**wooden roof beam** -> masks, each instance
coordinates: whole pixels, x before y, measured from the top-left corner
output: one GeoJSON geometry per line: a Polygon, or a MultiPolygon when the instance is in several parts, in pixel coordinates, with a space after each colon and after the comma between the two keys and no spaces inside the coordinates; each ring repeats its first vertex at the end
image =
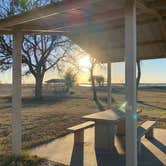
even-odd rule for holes
{"type": "Polygon", "coordinates": [[[160,25],[160,28],[161,32],[163,35],[165,42],[166,45],[166,29],[165,24],[162,18],[162,17],[158,11],[154,9],[147,7],[147,5],[148,4],[144,3],[144,0],[140,1],[141,0],[137,0],[137,7],[147,12],[148,13],[152,14],[153,15],[157,18],[160,25]]]}
{"type": "MultiPolygon", "coordinates": [[[[124,20],[122,19],[118,19],[118,20],[111,22],[112,21],[108,22],[103,22],[101,28],[101,29],[100,31],[100,27],[97,29],[98,24],[83,24],[73,25],[70,27],[65,27],[57,28],[57,30],[60,30],[67,31],[67,34],[72,35],[72,34],[76,34],[81,35],[81,31],[83,32],[87,32],[87,33],[89,32],[95,33],[96,32],[99,33],[101,31],[106,31],[107,31],[107,32],[112,30],[124,28],[124,20]],[[92,31],[94,27],[95,32],[94,31],[92,32],[92,31]]],[[[146,24],[156,22],[157,19],[153,18],[142,20],[137,19],[137,23],[138,27],[140,24],[140,26],[146,24]]]]}
{"type": "MultiPolygon", "coordinates": [[[[166,10],[160,10],[158,11],[161,16],[164,17],[166,17],[166,10]]],[[[163,19],[164,19],[165,18],[163,18],[163,19]]]]}
{"type": "MultiPolygon", "coordinates": [[[[138,48],[140,46],[154,45],[159,44],[164,44],[165,41],[163,40],[157,40],[151,41],[152,40],[148,41],[142,41],[144,42],[137,41],[138,48]]],[[[111,47],[111,49],[120,49],[125,48],[124,45],[120,45],[122,46],[111,47]]]]}
{"type": "Polygon", "coordinates": [[[48,17],[51,16],[61,14],[68,11],[72,11],[73,10],[83,8],[81,7],[86,6],[94,3],[101,0],[95,0],[91,1],[87,0],[80,1],[80,0],[75,1],[73,0],[64,0],[60,3],[56,4],[51,4],[47,6],[44,7],[40,7],[24,13],[1,20],[0,21],[0,28],[10,27],[18,25],[25,23],[31,22],[37,20],[43,19],[48,17]]]}
{"type": "MultiPolygon", "coordinates": [[[[104,63],[108,63],[109,61],[113,63],[124,62],[124,56],[112,56],[108,55],[111,57],[107,58],[103,58],[101,55],[101,57],[97,57],[93,56],[94,58],[98,58],[98,62],[101,63],[99,62],[104,63]]],[[[161,59],[166,58],[166,54],[161,54],[163,55],[159,55],[158,57],[150,55],[148,56],[137,56],[137,60],[146,60],[157,59],[161,59]]]]}
{"type": "Polygon", "coordinates": [[[148,1],[148,5],[146,5],[150,8],[157,9],[166,9],[166,0],[157,0],[149,2],[148,1]]]}
{"type": "MultiPolygon", "coordinates": [[[[26,29],[22,29],[18,31],[21,32],[24,34],[35,34],[33,35],[45,34],[50,35],[48,34],[53,35],[57,34],[60,35],[58,34],[62,35],[66,35],[66,32],[58,30],[53,30],[55,29],[49,30],[42,30],[38,29],[36,30],[26,29]]],[[[16,32],[14,30],[10,29],[0,29],[0,35],[12,35],[16,32]]]]}
{"type": "Polygon", "coordinates": [[[9,29],[3,28],[1,29],[0,30],[0,35],[10,35],[14,33],[12,29],[9,29]]]}
{"type": "MultiPolygon", "coordinates": [[[[93,15],[89,16],[90,15],[84,16],[85,17],[78,19],[74,20],[73,19],[71,23],[63,21],[63,27],[71,27],[72,25],[83,24],[81,25],[95,23],[100,23],[104,22],[117,20],[123,18],[124,16],[124,9],[116,9],[114,10],[103,11],[98,12],[93,15]]],[[[44,22],[40,23],[39,21],[34,22],[30,24],[25,24],[17,26],[14,28],[24,29],[28,29],[28,26],[31,29],[43,29],[47,28],[48,29],[52,29],[61,28],[62,20],[56,20],[56,22],[53,22],[54,18],[50,18],[50,22],[48,23],[47,23],[48,21],[44,19],[42,21],[44,22]],[[48,25],[48,26],[45,25],[49,24],[48,25]]]]}

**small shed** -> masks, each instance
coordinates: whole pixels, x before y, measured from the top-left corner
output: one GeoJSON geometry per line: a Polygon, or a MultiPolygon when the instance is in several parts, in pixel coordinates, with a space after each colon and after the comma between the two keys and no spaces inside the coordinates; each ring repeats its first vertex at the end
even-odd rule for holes
{"type": "Polygon", "coordinates": [[[67,90],[66,86],[65,81],[64,79],[50,79],[46,81],[45,80],[46,86],[47,93],[48,92],[62,93],[66,92],[66,88],[67,90]]]}

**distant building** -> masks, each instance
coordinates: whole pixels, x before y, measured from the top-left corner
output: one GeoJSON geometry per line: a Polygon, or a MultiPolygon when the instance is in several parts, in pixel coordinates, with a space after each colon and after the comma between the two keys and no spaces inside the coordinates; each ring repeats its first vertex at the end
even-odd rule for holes
{"type": "Polygon", "coordinates": [[[65,80],[63,79],[52,79],[45,81],[47,84],[65,84],[65,80]]]}
{"type": "Polygon", "coordinates": [[[47,84],[47,91],[50,92],[51,91],[55,93],[66,93],[67,89],[66,87],[65,80],[63,79],[51,79],[44,82],[47,84]]]}

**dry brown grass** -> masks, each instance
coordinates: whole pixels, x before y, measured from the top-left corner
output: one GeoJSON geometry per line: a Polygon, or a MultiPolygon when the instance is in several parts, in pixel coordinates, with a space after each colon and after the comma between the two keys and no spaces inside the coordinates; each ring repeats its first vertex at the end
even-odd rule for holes
{"type": "MultiPolygon", "coordinates": [[[[24,149],[39,145],[40,144],[49,141],[65,134],[68,132],[66,129],[71,126],[80,122],[82,116],[91,113],[98,111],[96,104],[88,97],[78,95],[80,96],[76,97],[63,99],[59,99],[52,97],[46,98],[42,101],[36,101],[31,98],[23,98],[22,124],[23,128],[22,132],[23,146],[24,149]]],[[[0,109],[0,152],[9,152],[11,148],[11,96],[1,96],[0,109]]]]}
{"type": "MultiPolygon", "coordinates": [[[[29,97],[23,98],[22,124],[23,126],[22,134],[23,144],[23,148],[26,149],[39,145],[61,136],[68,132],[66,129],[71,126],[77,124],[81,122],[81,116],[99,111],[102,107],[107,108],[107,104],[104,101],[106,93],[101,91],[98,93],[102,101],[97,104],[92,100],[91,96],[91,92],[90,88],[80,88],[76,87],[72,90],[75,92],[72,98],[63,98],[59,99],[54,97],[48,97],[41,101],[36,101],[32,98],[29,97]]],[[[142,115],[146,118],[161,119],[165,121],[166,117],[166,90],[154,89],[147,90],[140,90],[139,95],[139,105],[143,110],[142,115]]],[[[0,104],[0,154],[10,152],[11,146],[11,99],[10,95],[4,94],[6,95],[1,95],[0,104]]],[[[122,91],[113,90],[113,96],[115,101],[114,103],[114,107],[120,107],[125,100],[122,91]]],[[[161,126],[164,127],[166,126],[164,122],[161,126]]],[[[26,87],[26,91],[28,91],[26,87]]]]}

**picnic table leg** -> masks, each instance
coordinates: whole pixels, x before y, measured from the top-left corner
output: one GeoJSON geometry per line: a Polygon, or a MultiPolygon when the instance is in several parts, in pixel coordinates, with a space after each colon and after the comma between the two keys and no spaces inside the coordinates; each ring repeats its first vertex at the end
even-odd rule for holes
{"type": "Polygon", "coordinates": [[[114,138],[116,131],[116,125],[114,124],[104,123],[96,122],[95,127],[95,148],[97,152],[107,152],[114,153],[116,152],[115,143],[114,145],[114,140],[115,136],[114,138]]]}
{"type": "Polygon", "coordinates": [[[117,133],[117,135],[124,136],[125,136],[125,120],[122,120],[118,122],[117,133]]]}
{"type": "Polygon", "coordinates": [[[150,129],[150,131],[149,131],[145,134],[145,138],[150,139],[152,139],[154,134],[153,129],[154,128],[150,129]]]}
{"type": "Polygon", "coordinates": [[[74,144],[80,144],[84,143],[84,130],[80,130],[74,133],[74,144]]]}

